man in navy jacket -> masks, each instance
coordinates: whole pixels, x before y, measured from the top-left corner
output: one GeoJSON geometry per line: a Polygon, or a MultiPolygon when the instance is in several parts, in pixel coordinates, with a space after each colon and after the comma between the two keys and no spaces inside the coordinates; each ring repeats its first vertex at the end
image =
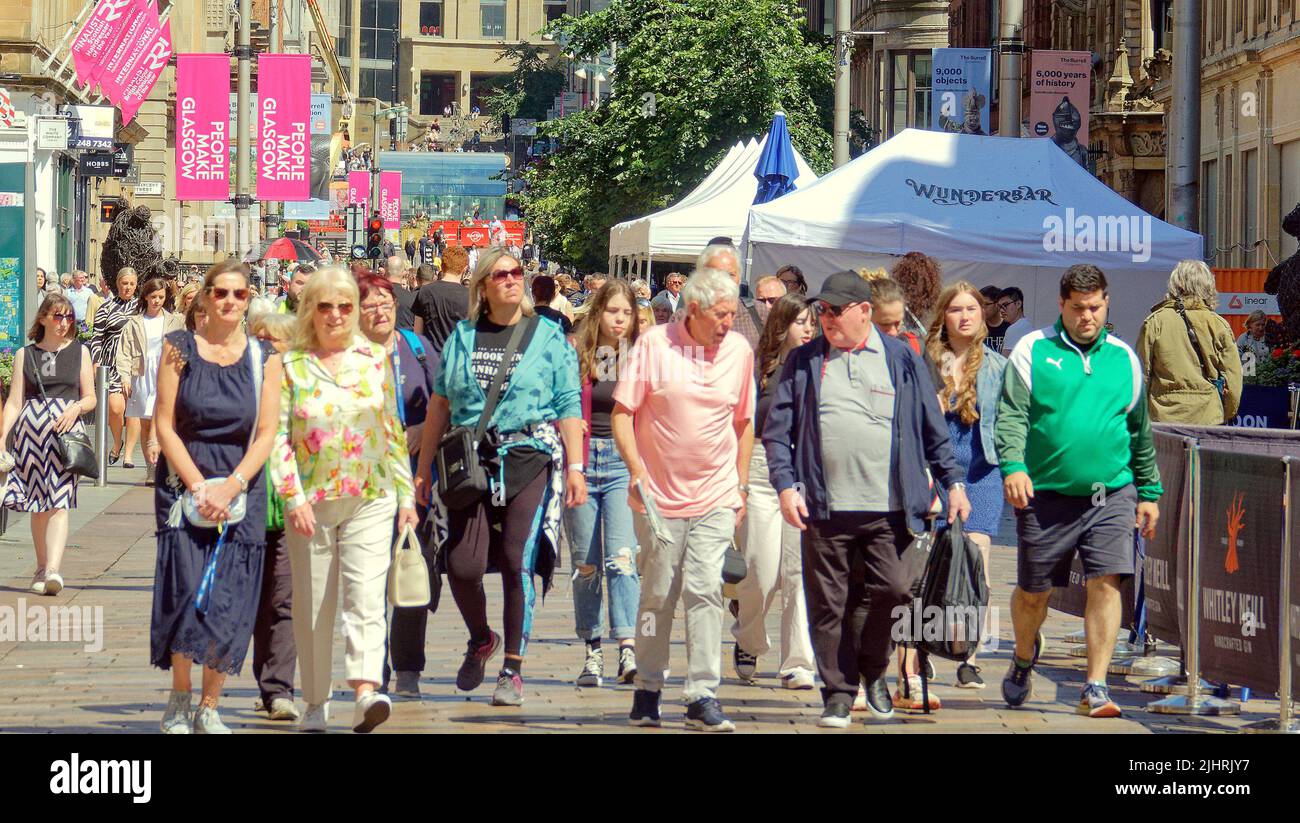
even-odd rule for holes
{"type": "Polygon", "coordinates": [[[894,608],[910,603],[913,580],[900,558],[915,533],[924,530],[933,497],[926,468],[949,495],[948,518],[966,517],[971,509],[964,490],[964,474],[953,456],[946,423],[928,369],[906,344],[879,333],[872,324],[871,286],[854,272],[840,272],[827,279],[819,296],[809,300],[819,314],[824,335],[793,351],[785,363],[762,434],[773,487],[778,491],[784,519],[802,531],[803,572],[812,641],[822,679],[825,705],[821,726],[846,728],[860,679],[866,685],[868,709],[879,719],[892,717],[893,708],[884,676],[888,666],[894,608]]]}

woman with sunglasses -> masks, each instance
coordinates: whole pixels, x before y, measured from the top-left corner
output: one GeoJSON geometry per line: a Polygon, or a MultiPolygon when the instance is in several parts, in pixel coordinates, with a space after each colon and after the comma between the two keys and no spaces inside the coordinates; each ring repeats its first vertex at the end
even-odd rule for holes
{"type": "Polygon", "coordinates": [[[300,293],[296,331],[284,364],[279,423],[271,474],[285,505],[286,535],[293,579],[293,624],[306,711],[298,728],[305,733],[328,730],[335,618],[341,593],[346,644],[345,677],[355,696],[352,730],[366,734],[388,719],[392,702],[377,690],[381,684],[386,630],[386,585],[394,527],[418,526],[406,440],[395,398],[396,376],[385,348],[364,338],[358,331],[359,289],[349,270],[333,264],[315,271],[300,293]]]}
{"type": "Polygon", "coordinates": [[[66,470],[56,452],[56,435],[82,428],[81,417],[95,407],[93,365],[88,351],[76,339],[76,320],[73,306],[66,296],[50,294],[45,298],[27,335],[32,343],[14,354],[12,387],[4,405],[0,444],[7,444],[12,432],[14,468],[8,473],[3,489],[3,506],[29,513],[37,566],[30,588],[35,594],[56,595],[64,588],[59,570],[68,532],[68,511],[76,506],[77,475],[66,470]]]}
{"type": "Polygon", "coordinates": [[[108,392],[108,422],[114,438],[114,448],[109,457],[109,465],[115,465],[120,459],[124,444],[123,438],[126,402],[123,392],[123,377],[117,370],[117,355],[122,333],[137,307],[135,296],[138,278],[134,268],[124,267],[117,272],[115,282],[108,285],[111,292],[94,312],[91,352],[97,365],[108,366],[109,381],[108,392]]]}
{"type": "Polygon", "coordinates": [[[457,324],[445,345],[420,449],[418,483],[422,498],[429,495],[434,454],[449,426],[475,428],[484,409],[488,393],[516,325],[526,323],[524,336],[506,369],[499,402],[489,418],[488,435],[479,450],[491,461],[492,492],[466,508],[448,512],[450,539],[446,554],[450,589],[470,633],[469,647],[457,676],[457,688],[468,692],[481,685],[488,660],[501,646],[501,636],[489,627],[483,580],[490,558],[501,572],[504,592],[505,664],[499,673],[492,704],[515,706],[523,704],[522,667],[535,596],[533,575],[541,574],[544,592],[549,590],[556,559],[562,505],[581,506],[587,499],[583,453],[582,408],[576,356],[556,322],[535,316],[525,292],[521,263],[497,246],[483,252],[470,284],[469,318],[457,324]]]}
{"type": "Polygon", "coordinates": [[[266,489],[263,469],[274,441],[282,370],[279,355],[243,330],[250,293],[247,267],[229,259],[208,269],[197,305],[205,308],[207,319],[200,331],[174,330],[163,340],[153,421],[161,449],[155,492],[158,549],[151,626],[151,663],[172,673],[172,690],[160,727],[165,734],[229,734],[216,709],[226,676],[240,672],[256,621],[266,546],[266,489]],[[192,664],[202,665],[202,694],[199,708],[191,715],[192,664]]]}
{"type": "Polygon", "coordinates": [[[156,396],[157,374],[165,335],[184,327],[184,316],[166,310],[164,306],[168,296],[167,282],[163,279],[156,277],[146,280],[141,288],[136,313],[132,314],[121,336],[115,366],[123,381],[123,393],[126,398],[126,435],[123,450],[124,468],[134,468],[131,460],[136,442],[141,439],[145,444],[144,455],[148,470],[147,478],[151,483],[160,451],[159,442],[153,433],[152,420],[156,396]]]}
{"type": "Polygon", "coordinates": [[[807,283],[801,270],[798,266],[790,265],[785,265],[778,269],[775,276],[786,286],[788,293],[802,295],[806,295],[807,291],[807,283]]]}

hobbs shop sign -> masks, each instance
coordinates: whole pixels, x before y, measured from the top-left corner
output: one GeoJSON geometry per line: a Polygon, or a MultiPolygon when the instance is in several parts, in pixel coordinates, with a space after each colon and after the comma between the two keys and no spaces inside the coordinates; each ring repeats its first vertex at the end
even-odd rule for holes
{"type": "Polygon", "coordinates": [[[1270,315],[1276,315],[1280,314],[1276,296],[1263,293],[1219,293],[1217,313],[1223,315],[1248,315],[1257,310],[1261,310],[1270,315]]]}

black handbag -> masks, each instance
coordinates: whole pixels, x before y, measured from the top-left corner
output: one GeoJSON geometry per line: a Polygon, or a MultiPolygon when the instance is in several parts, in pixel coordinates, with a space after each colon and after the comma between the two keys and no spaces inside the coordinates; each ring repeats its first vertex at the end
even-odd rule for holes
{"type": "Polygon", "coordinates": [[[438,493],[448,510],[460,510],[481,501],[490,491],[491,483],[487,464],[495,455],[483,455],[480,450],[488,424],[499,400],[507,372],[525,337],[531,337],[531,331],[537,320],[535,316],[522,320],[515,325],[487,395],[483,411],[475,429],[460,425],[448,431],[441,439],[435,459],[438,476],[438,493]]]}
{"type": "Polygon", "coordinates": [[[725,584],[739,584],[747,575],[747,562],[733,541],[726,549],[724,553],[722,572],[722,579],[725,584]]]}
{"type": "MultiPolygon", "coordinates": [[[[56,452],[61,461],[65,471],[94,480],[99,478],[98,463],[94,449],[89,437],[84,431],[70,431],[56,435],[56,452]]],[[[42,401],[48,403],[48,398],[44,387],[40,369],[32,358],[32,371],[35,376],[42,401]]],[[[28,348],[36,349],[35,345],[28,348]]]]}

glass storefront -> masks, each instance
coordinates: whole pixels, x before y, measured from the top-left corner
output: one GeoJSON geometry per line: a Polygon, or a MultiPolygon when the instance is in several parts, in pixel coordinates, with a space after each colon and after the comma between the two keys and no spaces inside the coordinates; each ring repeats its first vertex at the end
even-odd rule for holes
{"type": "Polygon", "coordinates": [[[385,152],[380,152],[380,166],[384,171],[402,171],[402,214],[409,217],[425,216],[430,219],[472,219],[477,207],[480,219],[489,219],[493,214],[504,216],[507,185],[502,173],[506,167],[506,155],[500,153],[446,152],[385,152]]]}

